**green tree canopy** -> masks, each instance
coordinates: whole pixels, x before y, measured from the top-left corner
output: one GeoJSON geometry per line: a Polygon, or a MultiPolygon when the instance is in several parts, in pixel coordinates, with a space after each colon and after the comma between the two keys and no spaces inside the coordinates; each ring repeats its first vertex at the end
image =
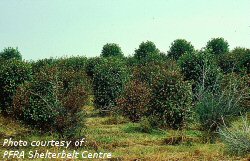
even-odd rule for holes
{"type": "Polygon", "coordinates": [[[159,49],[158,49],[154,43],[150,41],[145,41],[147,42],[142,42],[139,46],[139,48],[135,50],[135,58],[139,59],[143,59],[147,57],[149,55],[153,53],[160,53],[159,49]]]}
{"type": "Polygon", "coordinates": [[[20,52],[19,53],[18,48],[7,47],[9,48],[4,48],[2,52],[0,52],[0,59],[5,60],[13,59],[22,60],[22,56],[20,52]]]}
{"type": "Polygon", "coordinates": [[[119,45],[114,43],[108,43],[104,45],[102,51],[101,56],[103,57],[118,56],[123,56],[123,54],[121,49],[119,45]]]}
{"type": "Polygon", "coordinates": [[[194,50],[194,48],[192,44],[184,39],[178,39],[172,42],[169,52],[168,53],[168,55],[169,57],[174,59],[177,60],[185,53],[188,52],[193,52],[194,50]]]}
{"type": "Polygon", "coordinates": [[[227,41],[223,38],[214,38],[209,41],[208,42],[206,46],[206,48],[211,50],[213,54],[217,55],[224,54],[229,52],[229,45],[227,41]]]}

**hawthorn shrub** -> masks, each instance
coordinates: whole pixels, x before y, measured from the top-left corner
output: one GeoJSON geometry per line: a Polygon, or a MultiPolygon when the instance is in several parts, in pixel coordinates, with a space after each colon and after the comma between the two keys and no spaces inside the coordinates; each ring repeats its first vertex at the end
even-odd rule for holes
{"type": "Polygon", "coordinates": [[[51,58],[47,58],[43,59],[39,59],[41,60],[31,62],[32,68],[33,73],[39,72],[42,68],[55,67],[57,62],[57,59],[51,58]]]}
{"type": "Polygon", "coordinates": [[[163,75],[167,74],[168,71],[175,70],[179,70],[178,66],[177,66],[175,61],[170,60],[164,61],[166,62],[156,60],[144,64],[140,64],[133,67],[132,70],[132,79],[140,81],[146,83],[150,88],[153,84],[153,83],[157,81],[163,77],[166,77],[163,75]]]}
{"type": "Polygon", "coordinates": [[[85,79],[85,75],[81,73],[72,71],[60,71],[56,68],[47,67],[40,70],[40,72],[34,74],[34,78],[32,81],[28,82],[19,87],[14,97],[14,103],[13,115],[18,119],[22,120],[29,125],[37,128],[44,132],[57,132],[63,137],[75,137],[80,135],[82,129],[84,124],[84,112],[82,109],[83,105],[87,102],[88,98],[88,93],[83,80],[85,79]]]}
{"type": "Polygon", "coordinates": [[[133,79],[140,81],[145,83],[151,87],[154,82],[162,77],[164,77],[164,75],[167,71],[166,67],[163,65],[157,65],[152,63],[148,63],[150,64],[136,66],[133,70],[133,79]]]}
{"type": "Polygon", "coordinates": [[[94,74],[94,72],[95,66],[96,66],[101,62],[101,58],[99,57],[91,57],[93,58],[89,58],[87,61],[87,63],[85,69],[87,75],[91,78],[93,78],[94,74]]]}
{"type": "Polygon", "coordinates": [[[3,113],[8,114],[12,109],[13,104],[12,103],[14,94],[15,94],[17,87],[26,81],[27,81],[31,80],[32,76],[32,71],[31,66],[29,63],[15,59],[9,60],[5,61],[4,60],[0,66],[0,109],[1,107],[0,111],[5,112],[3,113]]]}
{"type": "Polygon", "coordinates": [[[117,101],[117,105],[119,112],[120,110],[122,114],[127,117],[133,122],[141,121],[140,120],[141,118],[146,115],[147,111],[147,107],[150,101],[151,97],[151,91],[149,87],[144,83],[139,81],[133,80],[126,84],[125,88],[124,93],[121,98],[120,97],[117,101]]]}
{"type": "Polygon", "coordinates": [[[128,78],[128,73],[127,68],[123,59],[120,59],[116,57],[111,57],[107,58],[101,59],[100,63],[97,64],[94,69],[93,82],[93,91],[95,99],[94,98],[94,103],[97,109],[99,109],[101,113],[106,114],[109,112],[112,112],[113,107],[115,107],[117,98],[119,98],[124,89],[125,83],[127,82],[128,78]]]}
{"type": "Polygon", "coordinates": [[[181,69],[181,71],[184,76],[186,80],[193,80],[195,84],[194,83],[194,87],[195,89],[197,84],[202,84],[204,88],[214,88],[214,84],[221,75],[221,71],[216,62],[214,56],[208,51],[210,50],[207,50],[198,52],[197,51],[189,53],[184,54],[178,61],[178,63],[181,69]]]}
{"type": "Polygon", "coordinates": [[[84,71],[87,65],[87,58],[85,57],[79,56],[75,56],[77,57],[72,56],[72,57],[57,58],[42,59],[35,62],[32,62],[32,67],[34,72],[40,72],[38,71],[42,68],[51,67],[56,67],[61,69],[59,70],[69,70],[80,71],[84,71]]]}
{"type": "Polygon", "coordinates": [[[247,49],[245,53],[245,55],[242,59],[241,64],[244,68],[245,71],[249,74],[250,74],[250,49],[247,49]]]}
{"type": "Polygon", "coordinates": [[[149,105],[149,115],[150,115],[155,119],[153,123],[157,123],[157,126],[162,127],[169,127],[175,129],[180,129],[184,127],[191,116],[192,91],[191,84],[183,79],[183,77],[179,72],[175,71],[169,71],[169,72],[165,74],[165,77],[156,82],[152,87],[152,98],[149,105]]]}
{"type": "Polygon", "coordinates": [[[9,47],[8,48],[4,48],[2,52],[0,52],[0,60],[5,60],[3,61],[14,59],[22,61],[20,60],[22,60],[22,56],[18,49],[19,48],[15,48],[9,47]]]}
{"type": "Polygon", "coordinates": [[[168,57],[163,53],[155,52],[151,52],[153,53],[148,53],[147,56],[143,57],[139,59],[135,58],[136,59],[135,61],[135,65],[145,65],[149,63],[162,64],[163,64],[169,61],[168,57]]]}
{"type": "Polygon", "coordinates": [[[175,65],[176,63],[173,61],[167,58],[167,56],[163,53],[149,53],[147,56],[139,60],[135,57],[126,57],[125,60],[127,66],[131,75],[133,75],[133,72],[136,72],[136,70],[139,70],[143,68],[148,68],[150,65],[155,66],[161,66],[165,68],[169,68],[175,65]]]}
{"type": "Polygon", "coordinates": [[[169,57],[175,60],[178,60],[183,54],[193,52],[194,50],[194,48],[192,44],[186,40],[184,39],[178,39],[173,42],[171,44],[170,51],[169,49],[168,55],[169,57]]]}
{"type": "Polygon", "coordinates": [[[139,48],[135,50],[135,53],[133,57],[128,57],[126,60],[127,64],[129,67],[133,67],[142,65],[146,65],[149,63],[154,63],[158,64],[158,63],[162,64],[167,62],[169,60],[166,54],[160,51],[153,42],[149,41],[145,41],[147,42],[142,42],[139,46],[139,48]]]}
{"type": "Polygon", "coordinates": [[[241,69],[239,58],[238,60],[238,55],[235,55],[235,54],[231,52],[231,53],[221,55],[218,59],[218,63],[223,72],[226,74],[226,73],[237,72],[237,73],[241,72],[242,68],[241,69]]]}
{"type": "Polygon", "coordinates": [[[218,60],[220,68],[222,69],[224,73],[236,72],[237,73],[245,73],[245,72],[249,73],[250,71],[250,51],[249,49],[237,47],[229,53],[224,54],[219,57],[218,60]]]}
{"type": "Polygon", "coordinates": [[[114,43],[108,43],[104,45],[102,51],[101,55],[102,57],[106,57],[115,56],[122,57],[124,56],[121,49],[119,45],[114,43]]]}
{"type": "Polygon", "coordinates": [[[207,42],[206,48],[210,50],[211,50],[212,54],[217,55],[225,54],[229,52],[229,45],[227,41],[223,38],[215,38],[211,39],[211,40],[207,42]]]}
{"type": "Polygon", "coordinates": [[[135,54],[134,57],[139,60],[144,59],[147,57],[148,57],[148,55],[153,53],[158,54],[161,52],[159,50],[154,43],[150,41],[145,41],[147,42],[142,42],[139,46],[139,48],[135,50],[135,54]]]}
{"type": "Polygon", "coordinates": [[[75,56],[77,57],[72,56],[72,57],[61,58],[57,60],[56,64],[58,68],[65,70],[84,71],[85,70],[87,63],[87,58],[85,57],[79,56],[75,56]]]}

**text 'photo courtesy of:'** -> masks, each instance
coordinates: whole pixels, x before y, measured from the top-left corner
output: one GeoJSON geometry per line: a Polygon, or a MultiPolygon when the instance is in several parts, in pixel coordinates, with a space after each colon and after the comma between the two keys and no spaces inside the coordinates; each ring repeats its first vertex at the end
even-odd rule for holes
{"type": "Polygon", "coordinates": [[[113,161],[199,161],[203,160],[238,161],[250,161],[250,0],[212,0],[208,1],[186,0],[78,0],[71,1],[67,0],[0,0],[0,160],[7,161],[113,161]]]}

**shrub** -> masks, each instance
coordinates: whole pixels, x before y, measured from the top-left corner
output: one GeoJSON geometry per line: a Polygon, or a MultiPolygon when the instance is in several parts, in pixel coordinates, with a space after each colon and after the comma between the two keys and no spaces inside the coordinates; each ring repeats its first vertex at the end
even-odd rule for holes
{"type": "Polygon", "coordinates": [[[224,54],[219,57],[219,65],[224,72],[224,73],[228,73],[232,72],[241,73],[248,72],[248,74],[250,70],[249,66],[250,62],[250,51],[249,49],[237,47],[234,50],[229,53],[224,54]]]}
{"type": "Polygon", "coordinates": [[[169,60],[162,62],[164,61],[159,61],[155,60],[157,61],[148,62],[144,64],[140,64],[132,67],[132,78],[135,80],[146,83],[150,88],[154,82],[156,82],[164,76],[168,71],[175,70],[179,70],[179,68],[177,66],[175,61],[169,60]]]}
{"type": "Polygon", "coordinates": [[[170,61],[164,53],[160,53],[154,52],[152,53],[148,53],[147,56],[136,61],[136,65],[142,65],[153,64],[151,63],[156,64],[165,64],[170,61]]]}
{"type": "Polygon", "coordinates": [[[123,57],[123,54],[119,45],[114,43],[108,43],[104,45],[102,51],[101,56],[104,57],[116,56],[123,57]]]}
{"type": "Polygon", "coordinates": [[[190,83],[183,80],[183,78],[179,72],[173,71],[169,71],[165,76],[165,77],[153,85],[152,90],[152,98],[149,107],[149,114],[154,116],[154,117],[158,122],[158,126],[165,127],[170,127],[174,129],[176,129],[183,128],[187,122],[191,115],[192,90],[191,85],[190,83]]]}
{"type": "Polygon", "coordinates": [[[225,40],[223,39],[225,38],[214,38],[209,41],[208,42],[206,46],[207,49],[211,50],[213,54],[218,55],[224,54],[229,52],[229,45],[227,41],[225,40]]]}
{"type": "Polygon", "coordinates": [[[95,98],[94,103],[96,107],[101,111],[99,112],[110,112],[115,105],[116,107],[116,100],[121,94],[123,92],[124,86],[127,80],[128,76],[127,67],[126,69],[125,63],[124,61],[118,58],[113,57],[112,59],[111,57],[107,59],[102,59],[100,63],[96,65],[94,69],[93,84],[93,90],[95,98]]]}
{"type": "Polygon", "coordinates": [[[205,88],[212,88],[213,86],[215,81],[221,76],[221,72],[213,56],[209,51],[205,50],[205,51],[196,52],[188,53],[184,54],[179,60],[178,63],[184,76],[186,80],[193,80],[195,83],[194,87],[198,84],[202,84],[205,88]]]}
{"type": "Polygon", "coordinates": [[[221,89],[222,90],[223,90],[225,94],[234,96],[240,99],[239,100],[238,102],[237,102],[242,109],[243,112],[250,110],[250,81],[250,77],[245,75],[242,76],[238,74],[232,73],[224,75],[223,74],[223,78],[220,83],[221,89]]]}
{"type": "Polygon", "coordinates": [[[149,64],[141,65],[134,67],[133,72],[133,79],[138,80],[138,81],[146,83],[147,85],[151,87],[154,82],[164,76],[164,75],[167,71],[166,67],[163,65],[157,65],[153,63],[147,63],[149,64]]]}
{"type": "Polygon", "coordinates": [[[241,126],[234,125],[230,128],[220,128],[219,133],[221,137],[223,142],[226,146],[227,149],[230,154],[235,155],[245,156],[250,154],[250,127],[249,122],[247,119],[243,119],[242,123],[241,121],[241,126]]]}
{"type": "Polygon", "coordinates": [[[226,124],[230,124],[231,121],[234,116],[238,116],[241,112],[244,112],[244,108],[243,110],[241,103],[249,94],[249,90],[248,87],[246,87],[244,82],[239,77],[235,77],[235,75],[231,75],[223,78],[224,79],[220,82],[214,82],[219,84],[219,88],[218,89],[216,84],[216,86],[217,90],[212,92],[208,90],[204,90],[200,92],[198,98],[198,102],[196,106],[196,112],[198,116],[198,121],[200,122],[202,129],[212,134],[218,130],[219,126],[226,124]]]}
{"type": "Polygon", "coordinates": [[[18,48],[7,47],[9,48],[5,48],[1,53],[0,51],[0,61],[1,59],[4,60],[8,60],[13,59],[22,60],[22,56],[20,52],[19,53],[18,48]]]}
{"type": "Polygon", "coordinates": [[[231,52],[231,53],[221,55],[218,59],[219,65],[223,72],[226,73],[235,72],[239,73],[241,70],[242,68],[238,65],[240,65],[238,59],[237,61],[237,56],[235,54],[231,52]]]}
{"type": "Polygon", "coordinates": [[[150,119],[149,119],[146,117],[142,117],[139,123],[139,131],[141,132],[148,133],[152,133],[154,129],[153,129],[150,119]]]}
{"type": "Polygon", "coordinates": [[[178,60],[180,56],[181,57],[184,53],[189,53],[194,52],[194,48],[192,44],[184,39],[178,39],[176,40],[172,43],[169,51],[168,54],[169,57],[175,60],[178,60]]]}
{"type": "Polygon", "coordinates": [[[249,74],[250,74],[250,49],[246,49],[246,51],[243,58],[242,57],[241,66],[243,66],[244,70],[249,74]]]}
{"type": "Polygon", "coordinates": [[[44,58],[46,59],[41,59],[35,62],[33,62],[35,61],[31,62],[32,68],[33,73],[39,72],[41,69],[49,67],[55,67],[57,60],[53,58],[44,58]]]}
{"type": "Polygon", "coordinates": [[[95,66],[96,66],[101,62],[101,58],[97,57],[92,57],[94,58],[90,58],[87,60],[86,69],[85,70],[88,76],[92,78],[93,78],[95,66]]]}
{"type": "Polygon", "coordinates": [[[52,67],[56,67],[61,69],[59,70],[69,70],[80,71],[84,71],[86,67],[87,63],[87,58],[85,57],[79,56],[75,56],[77,57],[71,56],[73,57],[67,57],[55,59],[56,58],[42,59],[35,62],[32,62],[32,67],[34,72],[38,72],[43,68],[52,67]]]}
{"type": "Polygon", "coordinates": [[[56,61],[56,64],[58,68],[66,70],[83,71],[84,71],[87,63],[87,58],[85,57],[77,56],[75,57],[74,56],[67,58],[67,57],[65,58],[61,58],[56,61]]]}
{"type": "Polygon", "coordinates": [[[159,53],[159,48],[158,50],[156,46],[153,42],[149,41],[145,41],[147,42],[142,42],[139,46],[139,48],[135,50],[135,55],[134,55],[136,59],[140,60],[146,58],[149,54],[154,53],[159,53]]]}
{"type": "Polygon", "coordinates": [[[126,57],[126,64],[130,67],[141,65],[143,65],[149,63],[155,62],[160,63],[164,63],[164,62],[169,60],[165,54],[166,53],[158,53],[154,52],[152,53],[148,53],[148,55],[147,56],[140,59],[139,59],[134,56],[130,56],[126,57]]]}
{"type": "Polygon", "coordinates": [[[34,75],[34,79],[30,82],[28,82],[18,88],[14,98],[14,106],[13,115],[18,119],[22,120],[26,123],[30,125],[40,129],[44,132],[58,132],[62,136],[69,137],[78,136],[80,133],[83,125],[83,121],[84,113],[82,107],[88,100],[87,90],[85,88],[85,83],[80,80],[85,80],[84,76],[80,73],[72,71],[73,72],[60,71],[56,68],[44,68],[39,72],[34,75]]]}
{"type": "Polygon", "coordinates": [[[13,97],[16,91],[17,87],[26,81],[30,80],[31,78],[32,71],[31,70],[31,66],[29,63],[17,60],[18,59],[14,59],[12,60],[8,60],[4,62],[0,66],[0,106],[5,114],[9,113],[12,109],[12,105],[13,97]]]}
{"type": "Polygon", "coordinates": [[[131,121],[135,122],[140,120],[146,113],[148,104],[151,98],[151,91],[147,86],[146,84],[138,81],[131,81],[126,85],[124,93],[122,97],[123,98],[118,99],[117,101],[117,105],[119,110],[124,116],[128,117],[131,121]]]}

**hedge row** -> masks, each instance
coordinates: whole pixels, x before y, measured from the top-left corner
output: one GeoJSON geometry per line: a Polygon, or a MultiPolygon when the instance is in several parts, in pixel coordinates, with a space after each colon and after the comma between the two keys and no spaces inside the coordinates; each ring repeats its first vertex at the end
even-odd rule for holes
{"type": "Polygon", "coordinates": [[[18,119],[22,120],[30,125],[34,126],[44,131],[56,131],[63,136],[69,137],[79,135],[84,123],[84,112],[82,109],[83,105],[87,103],[88,99],[88,93],[84,79],[85,75],[82,73],[71,71],[60,71],[56,68],[52,68],[48,67],[43,69],[39,72],[34,74],[32,81],[23,84],[19,86],[14,97],[13,101],[13,105],[12,114],[18,119]]]}
{"type": "Polygon", "coordinates": [[[198,119],[202,126],[206,128],[215,122],[219,123],[213,129],[217,129],[221,121],[219,117],[234,114],[225,112],[219,108],[227,107],[229,103],[240,97],[240,100],[235,101],[235,105],[231,110],[237,113],[242,110],[238,106],[247,108],[249,97],[243,98],[242,94],[247,95],[248,83],[249,79],[246,75],[249,71],[249,49],[244,49],[238,48],[229,52],[227,42],[222,39],[216,39],[212,40],[208,43],[206,48],[200,51],[195,51],[190,43],[181,39],[175,41],[171,49],[171,54],[167,56],[159,51],[153,42],[148,41],[142,43],[137,50],[136,48],[134,57],[124,57],[118,44],[107,44],[103,49],[101,57],[87,59],[86,57],[75,57],[55,59],[46,59],[35,62],[25,62],[18,56],[19,52],[11,48],[0,54],[1,59],[0,78],[0,87],[1,91],[0,106],[3,113],[7,115],[12,115],[21,120],[43,130],[53,131],[57,131],[66,136],[70,136],[69,131],[75,133],[83,126],[79,124],[84,122],[80,116],[83,116],[81,107],[87,102],[89,93],[94,95],[94,104],[101,114],[111,114],[118,111],[135,122],[140,120],[145,117],[149,119],[151,124],[163,128],[169,127],[176,129],[184,128],[192,117],[193,111],[198,115],[198,119]],[[235,72],[234,78],[242,83],[239,89],[236,82],[224,83],[229,72],[235,72]],[[236,91],[237,95],[230,95],[230,88],[224,84],[237,85],[236,91]],[[206,104],[210,101],[218,102],[218,97],[221,104],[206,104]],[[215,111],[216,109],[224,113],[219,113],[215,111]],[[210,120],[208,123],[203,120],[210,120]],[[10,52],[15,53],[11,56],[10,52]]]}
{"type": "Polygon", "coordinates": [[[8,59],[1,59],[0,68],[0,111],[3,115],[7,115],[20,120],[27,124],[40,130],[43,132],[58,132],[63,137],[75,137],[83,133],[80,131],[84,129],[84,111],[82,108],[88,101],[90,90],[90,82],[87,75],[83,69],[85,69],[86,62],[86,58],[81,57],[77,57],[58,59],[47,59],[34,62],[29,62],[23,61],[15,56],[16,50],[13,56],[8,55],[8,59]]]}

